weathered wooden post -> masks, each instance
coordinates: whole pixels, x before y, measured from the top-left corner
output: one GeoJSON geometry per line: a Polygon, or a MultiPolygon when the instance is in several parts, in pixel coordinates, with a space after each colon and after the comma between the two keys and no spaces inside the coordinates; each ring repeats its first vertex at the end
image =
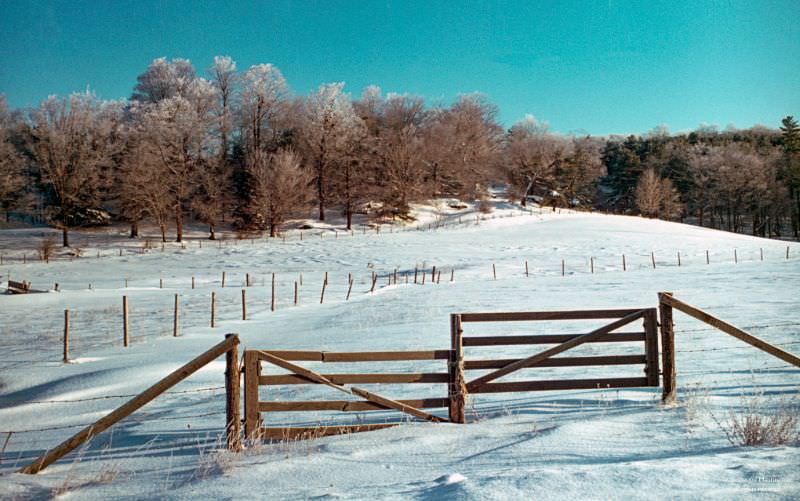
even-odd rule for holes
{"type": "Polygon", "coordinates": [[[194,289],[195,289],[195,278],[196,277],[192,276],[191,284],[191,288],[194,289]]]}
{"type": "Polygon", "coordinates": [[[173,337],[179,337],[179,295],[177,292],[174,296],[174,307],[173,330],[173,337]]]}
{"type": "Polygon", "coordinates": [[[675,350],[672,314],[673,308],[662,300],[663,296],[671,296],[672,292],[663,292],[658,294],[661,326],[662,362],[663,380],[662,403],[672,403],[675,399],[676,391],[675,350]]]}
{"type": "Polygon", "coordinates": [[[593,257],[590,257],[590,268],[591,274],[594,274],[594,268],[593,257]]]}
{"type": "Polygon", "coordinates": [[[349,299],[351,292],[353,283],[353,279],[351,278],[350,277],[349,282],[348,289],[346,297],[346,300],[350,300],[349,299]]]}
{"type": "Polygon", "coordinates": [[[565,261],[566,260],[562,259],[561,264],[561,272],[562,276],[565,276],[565,261]]]}
{"type": "MultiPolygon", "coordinates": [[[[241,449],[240,415],[240,377],[238,354],[238,343],[235,343],[226,353],[226,370],[225,374],[226,378],[226,428],[227,448],[232,451],[237,451],[241,449]]],[[[224,339],[237,338],[236,334],[226,334],[224,339]]]]}
{"type": "Polygon", "coordinates": [[[261,365],[257,351],[245,350],[244,355],[245,385],[244,393],[245,399],[245,438],[252,441],[259,439],[260,415],[258,408],[258,403],[259,397],[258,392],[259,378],[261,374],[261,365]]]}
{"type": "Polygon", "coordinates": [[[241,291],[242,314],[242,320],[246,320],[247,319],[246,308],[246,290],[244,287],[241,291]]]}
{"type": "Polygon", "coordinates": [[[299,297],[298,282],[296,281],[294,281],[294,305],[297,306],[298,304],[299,297]]]}
{"type": "Polygon", "coordinates": [[[221,283],[221,287],[223,288],[225,287],[226,277],[226,273],[224,270],[222,273],[221,283]]]}
{"type": "Polygon", "coordinates": [[[706,250],[706,263],[707,265],[710,264],[709,252],[710,251],[706,250]]]}
{"type": "Polygon", "coordinates": [[[496,280],[497,280],[496,269],[496,267],[494,263],[492,264],[493,274],[493,279],[496,280]]]}
{"type": "Polygon", "coordinates": [[[273,271],[271,279],[271,311],[275,311],[276,301],[276,281],[275,274],[273,271]]]}
{"type": "MultiPolygon", "coordinates": [[[[324,300],[324,295],[327,284],[327,283],[326,279],[323,283],[321,291],[320,300],[320,304],[323,304],[324,300]]],[[[373,281],[373,285],[374,287],[374,283],[373,281]]]]}
{"type": "Polygon", "coordinates": [[[678,267],[681,267],[681,256],[679,251],[677,251],[677,259],[678,267]]]}
{"type": "Polygon", "coordinates": [[[656,267],[656,264],[654,256],[654,252],[651,251],[651,260],[653,269],[657,268],[656,267]]]}
{"type": "Polygon", "coordinates": [[[128,300],[127,296],[123,296],[123,343],[124,347],[128,347],[129,343],[128,318],[128,300]]]}
{"type": "Polygon", "coordinates": [[[528,262],[529,261],[525,260],[525,273],[526,277],[529,277],[529,273],[528,262]]]}
{"type": "Polygon", "coordinates": [[[64,309],[64,326],[63,349],[63,363],[69,363],[69,309],[64,309]]]}
{"type": "Polygon", "coordinates": [[[449,394],[449,418],[452,423],[465,423],[465,398],[466,400],[463,360],[462,327],[461,329],[461,315],[457,314],[451,314],[451,351],[448,364],[449,394]]]}
{"type": "Polygon", "coordinates": [[[625,271],[626,271],[626,259],[624,254],[622,254],[622,270],[625,271]]]}
{"type": "Polygon", "coordinates": [[[738,260],[737,249],[734,249],[734,260],[735,264],[738,264],[738,260]]]}
{"type": "Polygon", "coordinates": [[[215,303],[216,293],[212,291],[211,296],[211,316],[210,327],[213,328],[215,327],[215,303]]]}

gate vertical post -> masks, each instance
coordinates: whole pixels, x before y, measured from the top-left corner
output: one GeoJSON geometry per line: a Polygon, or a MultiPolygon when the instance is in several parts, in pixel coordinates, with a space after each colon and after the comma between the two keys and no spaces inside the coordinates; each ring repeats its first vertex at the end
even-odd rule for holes
{"type": "Polygon", "coordinates": [[[646,362],[646,377],[648,386],[659,386],[659,372],[658,331],[657,312],[655,308],[650,308],[645,311],[644,318],[645,340],[646,362]]]}
{"type": "MultiPolygon", "coordinates": [[[[229,450],[236,451],[241,449],[240,428],[241,415],[240,412],[240,376],[238,350],[238,344],[234,344],[226,354],[226,430],[227,446],[229,450]]],[[[228,339],[235,336],[238,340],[237,334],[226,334],[224,338],[228,339]]]]}
{"type": "Polygon", "coordinates": [[[465,389],[462,334],[461,314],[451,314],[451,348],[450,357],[448,365],[449,385],[449,418],[451,422],[464,424],[465,420],[465,389]]]}
{"type": "Polygon", "coordinates": [[[663,292],[658,294],[659,298],[659,304],[661,327],[662,360],[663,370],[663,382],[662,403],[672,403],[675,399],[676,391],[675,349],[672,313],[673,308],[662,300],[662,296],[672,296],[672,292],[663,292]]]}
{"type": "Polygon", "coordinates": [[[245,438],[249,440],[254,440],[258,438],[260,425],[259,402],[258,389],[261,372],[261,365],[257,351],[249,350],[245,350],[244,354],[245,374],[245,438]]]}

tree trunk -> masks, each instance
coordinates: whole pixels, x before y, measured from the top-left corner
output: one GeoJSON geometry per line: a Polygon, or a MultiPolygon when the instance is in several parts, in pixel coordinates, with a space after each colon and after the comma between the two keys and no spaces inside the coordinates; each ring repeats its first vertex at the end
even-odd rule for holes
{"type": "Polygon", "coordinates": [[[210,233],[209,240],[215,240],[215,226],[212,224],[211,223],[209,230],[210,233]]]}
{"type": "Polygon", "coordinates": [[[347,231],[352,229],[352,209],[348,207],[346,211],[347,226],[346,227],[347,231]]]}
{"type": "Polygon", "coordinates": [[[68,227],[65,223],[62,227],[62,233],[63,247],[69,247],[68,227]]]}
{"type": "Polygon", "coordinates": [[[277,225],[273,223],[271,223],[270,226],[270,237],[273,238],[277,236],[277,225]]]}
{"type": "Polygon", "coordinates": [[[138,238],[139,236],[139,230],[138,221],[132,221],[131,223],[130,230],[130,234],[129,238],[138,238]]]}
{"type": "Polygon", "coordinates": [[[182,242],[183,236],[182,213],[182,211],[179,207],[175,214],[176,230],[176,242],[182,242]]]}
{"type": "Polygon", "coordinates": [[[166,243],[167,240],[166,235],[166,226],[163,222],[159,224],[160,229],[162,238],[162,243],[166,243]]]}

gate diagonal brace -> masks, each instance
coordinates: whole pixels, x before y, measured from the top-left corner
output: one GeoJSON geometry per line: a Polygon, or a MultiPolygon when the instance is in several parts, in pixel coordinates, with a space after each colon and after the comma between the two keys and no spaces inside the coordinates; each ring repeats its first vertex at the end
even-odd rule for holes
{"type": "Polygon", "coordinates": [[[265,360],[275,365],[291,371],[314,382],[325,385],[342,392],[359,397],[385,408],[397,410],[421,419],[437,423],[449,421],[402,403],[370,392],[356,387],[348,387],[334,383],[320,374],[292,363],[269,353],[265,351],[259,351],[260,356],[265,360]]]}
{"type": "Polygon", "coordinates": [[[477,389],[494,380],[520,369],[532,367],[553,356],[607,334],[644,316],[646,310],[640,310],[619,319],[609,324],[583,335],[578,336],[554,347],[521,360],[519,360],[499,369],[467,383],[466,387],[468,392],[473,392],[477,389]]]}

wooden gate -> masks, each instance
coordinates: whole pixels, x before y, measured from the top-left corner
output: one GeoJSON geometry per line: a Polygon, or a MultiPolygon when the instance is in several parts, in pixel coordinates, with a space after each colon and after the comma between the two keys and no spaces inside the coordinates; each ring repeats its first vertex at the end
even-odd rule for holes
{"type": "Polygon", "coordinates": [[[465,423],[465,400],[468,394],[580,389],[659,386],[658,327],[656,308],[546,312],[480,313],[451,314],[451,348],[447,350],[368,352],[337,352],[270,350],[246,350],[244,354],[245,389],[245,436],[251,439],[269,439],[276,440],[306,438],[374,430],[396,425],[400,422],[304,427],[263,427],[261,413],[307,411],[377,411],[394,410],[426,421],[465,423]],[[584,334],[505,335],[495,336],[463,335],[463,325],[467,323],[575,320],[597,320],[614,320],[584,334]],[[584,379],[570,379],[494,382],[498,378],[526,368],[631,365],[643,365],[643,376],[584,379]],[[317,373],[294,363],[305,361],[328,363],[368,363],[422,360],[446,362],[446,372],[368,373],[317,373]],[[362,400],[262,401],[259,396],[259,387],[298,384],[323,385],[362,400]],[[389,385],[419,383],[447,384],[446,396],[405,400],[394,400],[362,389],[352,384],[376,384],[389,385]],[[519,358],[465,359],[464,348],[502,345],[556,345],[541,352],[519,358]],[[593,356],[553,357],[558,354],[586,343],[621,343],[642,343],[643,351],[637,354],[593,356]],[[262,366],[265,362],[288,370],[290,374],[262,375],[262,366]],[[431,414],[424,410],[448,407],[449,419],[431,414]],[[616,330],[638,321],[642,322],[642,328],[621,333],[616,330]],[[470,381],[466,379],[465,372],[493,370],[470,381]]]}
{"type": "Polygon", "coordinates": [[[270,350],[245,350],[244,355],[245,389],[245,436],[251,439],[263,439],[276,440],[308,438],[373,430],[394,426],[401,422],[361,424],[335,426],[293,427],[262,427],[261,413],[307,411],[337,411],[350,412],[395,410],[420,419],[436,422],[444,422],[448,420],[429,413],[422,409],[443,408],[451,403],[447,396],[406,400],[394,400],[354,386],[344,386],[355,384],[379,384],[386,385],[432,383],[450,384],[455,379],[454,368],[450,363],[451,350],[366,352],[337,352],[270,350]],[[442,361],[444,371],[423,373],[331,373],[321,374],[297,365],[293,361],[308,361],[328,363],[346,363],[412,361],[442,361]],[[259,386],[310,384],[323,385],[362,400],[270,401],[260,401],[259,386]],[[273,375],[262,375],[262,366],[264,362],[289,370],[291,374],[273,375]]]}
{"type": "Polygon", "coordinates": [[[455,402],[451,406],[450,421],[464,423],[464,407],[466,394],[517,392],[580,389],[659,386],[658,327],[656,308],[603,310],[493,313],[464,313],[451,315],[451,350],[460,375],[470,371],[495,369],[470,381],[465,380],[453,388],[455,402]],[[567,320],[590,320],[595,319],[617,319],[584,334],[504,335],[496,336],[464,335],[463,328],[466,323],[544,321],[567,320]],[[517,371],[529,368],[626,365],[643,364],[643,375],[639,377],[627,377],[580,379],[534,380],[503,382],[492,382],[497,379],[517,371]],[[465,359],[464,349],[471,347],[505,345],[556,345],[548,349],[522,358],[486,359],[465,359]],[[553,357],[558,354],[586,343],[617,343],[622,342],[641,342],[644,348],[642,354],[569,357],[553,357]],[[643,321],[642,330],[615,332],[620,328],[639,320],[643,321]]]}

